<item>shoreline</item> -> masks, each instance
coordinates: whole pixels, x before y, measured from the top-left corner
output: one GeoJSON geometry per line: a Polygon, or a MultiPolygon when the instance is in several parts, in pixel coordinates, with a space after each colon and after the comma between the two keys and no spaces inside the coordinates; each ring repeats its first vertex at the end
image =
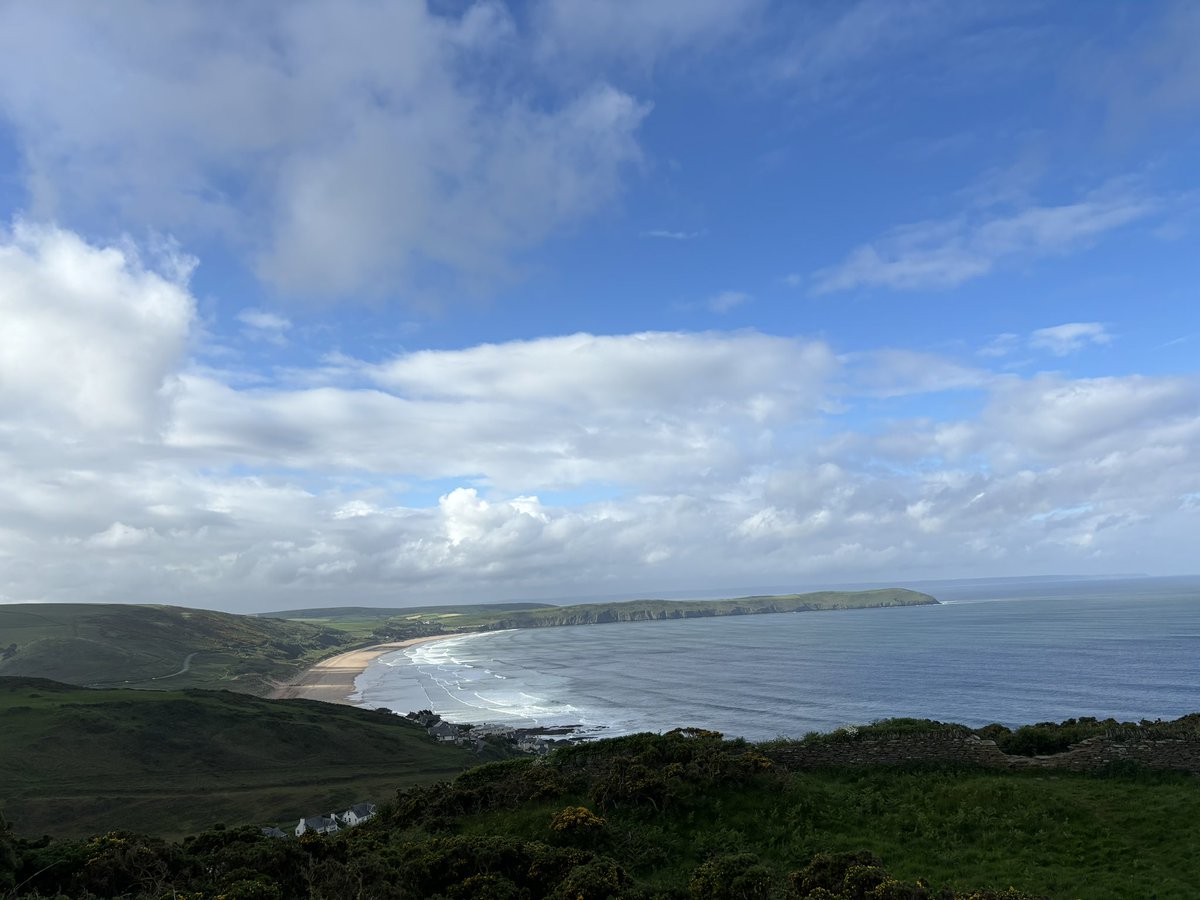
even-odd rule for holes
{"type": "Polygon", "coordinates": [[[344,705],[355,705],[350,699],[355,692],[355,681],[371,662],[386,654],[412,646],[464,636],[464,632],[415,638],[401,641],[383,643],[345,652],[322,660],[300,673],[290,681],[277,687],[267,695],[269,699],[307,699],[344,705]]]}

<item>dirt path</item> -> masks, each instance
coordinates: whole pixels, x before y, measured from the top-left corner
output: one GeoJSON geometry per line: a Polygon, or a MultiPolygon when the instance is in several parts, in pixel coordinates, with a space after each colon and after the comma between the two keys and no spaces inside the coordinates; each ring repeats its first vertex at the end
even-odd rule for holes
{"type": "Polygon", "coordinates": [[[190,669],[191,663],[193,659],[199,651],[188,654],[185,658],[181,669],[168,675],[154,677],[149,680],[160,680],[173,677],[187,673],[190,669]]]}
{"type": "Polygon", "coordinates": [[[354,681],[374,659],[399,649],[462,635],[440,635],[396,642],[384,643],[339,654],[321,661],[299,675],[290,682],[275,689],[269,696],[274,699],[304,698],[348,705],[353,705],[349,698],[355,691],[354,681]]]}

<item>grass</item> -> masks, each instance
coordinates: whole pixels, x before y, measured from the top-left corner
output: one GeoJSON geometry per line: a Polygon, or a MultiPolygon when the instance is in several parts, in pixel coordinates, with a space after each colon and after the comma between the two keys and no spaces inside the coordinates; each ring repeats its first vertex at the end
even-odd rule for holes
{"type": "MultiPolygon", "coordinates": [[[[864,769],[764,775],[745,785],[695,791],[661,814],[639,807],[603,810],[614,854],[642,883],[663,889],[687,883],[690,874],[712,854],[750,853],[773,871],[777,885],[817,853],[871,849],[894,875],[909,882],[924,877],[936,886],[958,890],[1015,888],[1049,897],[1118,900],[1131,897],[1193,898],[1200,883],[1200,860],[1194,852],[1194,823],[1200,815],[1200,778],[1176,773],[1130,773],[1108,776],[1061,773],[1002,773],[950,768],[910,770],[864,769]]],[[[587,791],[521,807],[467,817],[461,833],[479,838],[494,835],[549,841],[548,822],[563,806],[590,804],[587,791]]]]}
{"type": "Polygon", "coordinates": [[[89,690],[36,679],[0,678],[0,805],[19,833],[82,836],[120,827],[175,837],[223,822],[291,823],[304,814],[325,813],[361,800],[383,801],[399,788],[449,777],[482,760],[475,752],[435,744],[421,729],[398,716],[306,700],[272,701],[224,691],[89,690]]]}
{"type": "Polygon", "coordinates": [[[286,680],[329,653],[355,645],[355,637],[339,630],[311,624],[165,606],[137,606],[113,604],[21,604],[0,606],[0,676],[34,676],[80,685],[148,688],[219,687],[259,694],[269,691],[274,681],[286,680]]]}

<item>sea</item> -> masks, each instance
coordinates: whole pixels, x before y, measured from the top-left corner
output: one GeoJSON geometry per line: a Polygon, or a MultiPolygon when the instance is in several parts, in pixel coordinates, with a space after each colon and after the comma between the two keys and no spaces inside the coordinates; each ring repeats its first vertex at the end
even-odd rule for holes
{"type": "Polygon", "coordinates": [[[1012,579],[903,585],[932,593],[942,603],[928,606],[756,615],[514,630],[468,635],[410,647],[375,660],[356,681],[355,704],[400,712],[429,708],[451,722],[531,727],[572,725],[585,738],[695,726],[753,740],[792,737],[895,717],[919,717],[976,726],[997,722],[1010,726],[1085,716],[1131,721],[1174,718],[1200,709],[1200,577],[1122,579],[1012,579]]]}

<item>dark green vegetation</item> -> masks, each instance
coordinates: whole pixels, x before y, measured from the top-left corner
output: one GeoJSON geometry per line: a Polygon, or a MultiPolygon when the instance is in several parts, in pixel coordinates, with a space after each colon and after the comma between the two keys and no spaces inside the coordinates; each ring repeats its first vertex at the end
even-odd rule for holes
{"type": "Polygon", "coordinates": [[[391,639],[474,631],[709,617],[720,616],[937,604],[937,600],[929,595],[905,589],[892,588],[864,591],[829,591],[800,594],[743,597],[734,599],[679,601],[653,599],[563,606],[539,606],[532,604],[497,605],[474,607],[431,607],[420,610],[321,609],[288,611],[270,614],[288,620],[345,629],[356,634],[391,639]]]}
{"type": "Polygon", "coordinates": [[[831,732],[814,732],[795,742],[789,739],[760,743],[760,747],[860,742],[882,739],[943,733],[963,736],[972,735],[994,742],[1002,753],[1018,756],[1050,755],[1064,752],[1072,746],[1090,738],[1101,737],[1117,741],[1197,739],[1200,735],[1200,713],[1193,713],[1170,721],[1146,720],[1136,723],[1090,717],[1071,718],[1060,723],[1046,722],[1012,728],[996,723],[977,728],[925,719],[895,718],[852,728],[840,728],[831,732]]]}
{"type": "Polygon", "coordinates": [[[1010,773],[951,767],[785,772],[775,767],[756,747],[707,732],[686,730],[662,735],[636,735],[562,749],[545,760],[522,758],[485,765],[446,783],[404,790],[373,821],[334,836],[271,840],[252,829],[212,830],[175,845],[121,833],[81,842],[31,842],[8,839],[12,872],[4,872],[4,841],[0,838],[0,880],[22,885],[15,896],[247,898],[585,898],[678,898],[758,900],[798,897],[868,900],[968,897],[1192,898],[1200,876],[1192,825],[1200,814],[1200,778],[1122,768],[1095,775],[1038,772],[1010,773]]]}
{"type": "Polygon", "coordinates": [[[355,645],[354,639],[343,631],[304,623],[174,607],[106,604],[0,604],[0,676],[33,676],[81,685],[147,688],[220,687],[257,694],[269,692],[272,682],[286,680],[333,651],[355,645]]]}
{"type": "Polygon", "coordinates": [[[327,813],[358,801],[386,798],[398,787],[448,777],[482,761],[475,752],[435,744],[423,730],[399,716],[306,700],[271,701],[224,691],[89,690],[38,679],[0,678],[0,805],[18,833],[84,836],[118,827],[177,837],[220,822],[290,822],[293,827],[300,816],[327,813]]]}

